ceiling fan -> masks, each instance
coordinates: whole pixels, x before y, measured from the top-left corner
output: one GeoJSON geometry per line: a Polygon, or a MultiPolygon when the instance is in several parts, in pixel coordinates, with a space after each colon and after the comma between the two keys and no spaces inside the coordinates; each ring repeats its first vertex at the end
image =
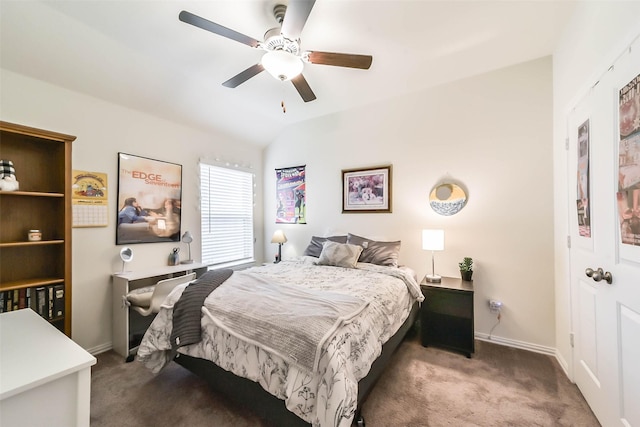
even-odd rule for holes
{"type": "Polygon", "coordinates": [[[181,21],[241,43],[266,52],[259,63],[251,66],[223,83],[225,87],[234,88],[238,86],[266,69],[271,75],[282,81],[290,80],[302,98],[306,102],[312,101],[317,98],[302,74],[304,63],[328,65],[361,69],[369,69],[373,58],[369,55],[363,55],[316,51],[302,51],[300,47],[300,35],[316,0],[289,0],[288,6],[281,4],[275,5],[273,10],[274,16],[280,27],[273,28],[267,31],[264,36],[264,41],[260,41],[186,11],[180,12],[179,17],[181,21]]]}

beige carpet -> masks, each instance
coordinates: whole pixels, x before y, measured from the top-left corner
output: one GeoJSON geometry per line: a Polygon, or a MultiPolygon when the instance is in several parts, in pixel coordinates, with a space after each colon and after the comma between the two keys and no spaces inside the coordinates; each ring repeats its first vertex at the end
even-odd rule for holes
{"type": "MultiPolygon", "coordinates": [[[[553,357],[478,341],[474,357],[470,359],[458,354],[435,348],[423,348],[414,334],[401,345],[389,366],[365,403],[362,410],[367,427],[452,426],[562,426],[598,427],[598,423],[576,386],[570,383],[553,357]]],[[[91,427],[164,426],[271,427],[269,423],[254,417],[248,408],[240,407],[209,389],[206,383],[173,362],[158,375],[152,374],[138,362],[124,363],[123,358],[110,351],[97,356],[98,360],[92,371],[91,427]]]]}

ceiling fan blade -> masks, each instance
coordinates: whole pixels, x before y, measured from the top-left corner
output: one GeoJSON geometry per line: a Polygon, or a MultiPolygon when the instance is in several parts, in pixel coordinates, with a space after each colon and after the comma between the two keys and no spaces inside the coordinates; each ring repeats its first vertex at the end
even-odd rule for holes
{"type": "Polygon", "coordinates": [[[181,21],[211,32],[247,45],[254,48],[258,46],[259,41],[253,38],[240,33],[218,24],[198,16],[186,11],[181,11],[179,15],[179,20],[181,21]]]}
{"type": "Polygon", "coordinates": [[[255,64],[233,77],[223,83],[223,86],[231,88],[235,88],[236,87],[263,71],[264,67],[260,64],[255,64]]]}
{"type": "Polygon", "coordinates": [[[316,99],[316,97],[303,75],[299,74],[298,76],[294,77],[291,81],[298,92],[304,101],[304,102],[308,102],[312,101],[316,99]]]}
{"type": "Polygon", "coordinates": [[[309,51],[308,54],[308,61],[313,64],[319,64],[346,67],[364,69],[369,69],[372,63],[372,56],[366,55],[351,54],[327,52],[309,51]]]}
{"type": "Polygon", "coordinates": [[[296,40],[300,38],[301,33],[311,11],[315,3],[315,0],[290,0],[281,27],[281,33],[286,37],[292,40],[296,40]]]}

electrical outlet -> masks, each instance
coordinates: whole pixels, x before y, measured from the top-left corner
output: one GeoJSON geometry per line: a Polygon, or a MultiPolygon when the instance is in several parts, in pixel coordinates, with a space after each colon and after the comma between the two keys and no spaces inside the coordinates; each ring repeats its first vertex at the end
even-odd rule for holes
{"type": "Polygon", "coordinates": [[[501,301],[493,299],[490,299],[489,302],[489,306],[490,310],[495,311],[499,311],[502,307],[503,303],[501,301]]]}

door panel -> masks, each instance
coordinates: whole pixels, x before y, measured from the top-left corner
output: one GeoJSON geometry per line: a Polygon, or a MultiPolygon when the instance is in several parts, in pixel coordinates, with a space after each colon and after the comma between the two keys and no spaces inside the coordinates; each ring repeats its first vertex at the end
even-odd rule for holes
{"type": "Polygon", "coordinates": [[[640,313],[621,303],[620,308],[620,344],[621,364],[620,377],[622,380],[622,418],[631,426],[640,426],[640,405],[638,404],[640,396],[640,343],[638,339],[640,336],[640,313]]]}
{"type": "Polygon", "coordinates": [[[581,364],[587,372],[599,386],[597,363],[596,323],[596,311],[597,291],[594,287],[580,279],[580,291],[578,308],[580,312],[579,321],[580,328],[578,330],[578,341],[580,348],[581,364]]]}
{"type": "MultiPolygon", "coordinates": [[[[573,374],[576,383],[595,414],[603,426],[640,426],[640,318],[640,245],[622,244],[621,231],[623,218],[619,213],[619,188],[620,182],[619,165],[623,158],[632,171],[640,171],[640,150],[629,150],[620,144],[620,90],[640,74],[640,38],[611,65],[603,66],[606,71],[567,115],[568,155],[568,196],[569,210],[572,325],[574,335],[573,374]],[[604,280],[596,281],[597,275],[588,278],[585,272],[588,268],[610,272],[614,278],[611,285],[604,280]],[[585,140],[589,145],[585,152],[585,140]],[[589,154],[587,164],[584,155],[589,154]]],[[[634,132],[640,142],[640,126],[634,132]]],[[[640,95],[636,105],[640,112],[640,95]]]]}

